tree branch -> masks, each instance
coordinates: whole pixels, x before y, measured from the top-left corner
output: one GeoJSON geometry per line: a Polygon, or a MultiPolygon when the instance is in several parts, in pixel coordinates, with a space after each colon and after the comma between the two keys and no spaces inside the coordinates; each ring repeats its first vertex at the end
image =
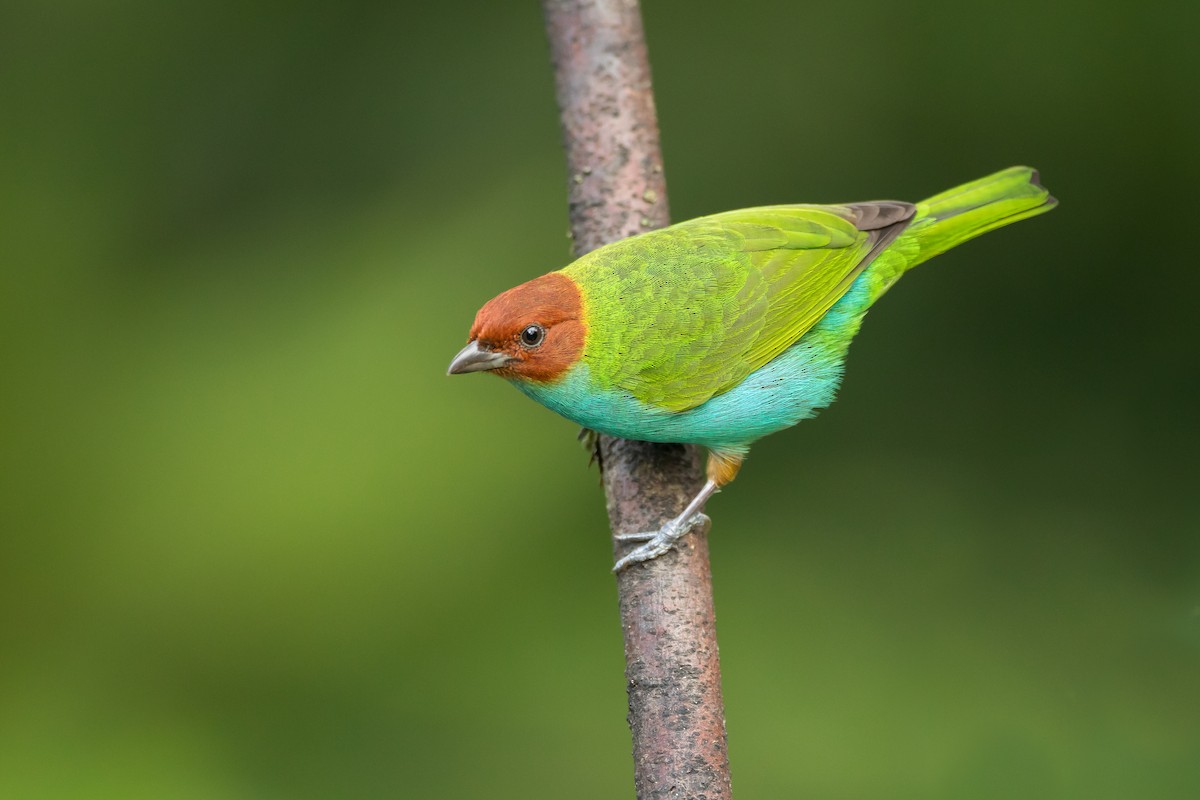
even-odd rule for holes
{"type": "MultiPolygon", "coordinates": [[[[706,528],[686,535],[675,551],[617,574],[625,654],[637,797],[724,800],[731,796],[706,528]]],[[[569,172],[569,210],[577,255],[618,239],[670,223],[646,48],[637,0],[543,0],[569,172]]],[[[702,485],[699,453],[693,447],[662,445],[601,437],[599,442],[609,518],[613,533],[654,530],[681,510],[702,485]]]]}

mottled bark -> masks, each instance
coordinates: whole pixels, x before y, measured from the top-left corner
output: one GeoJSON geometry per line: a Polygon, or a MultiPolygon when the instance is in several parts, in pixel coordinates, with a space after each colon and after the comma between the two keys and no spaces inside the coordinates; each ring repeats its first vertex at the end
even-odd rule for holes
{"type": "MultiPolygon", "coordinates": [[[[655,798],[730,798],[730,785],[706,529],[685,535],[676,550],[645,564],[637,564],[617,575],[625,650],[637,798],[655,798]]],[[[543,0],[568,164],[570,221],[578,254],[585,253],[604,244],[670,222],[656,117],[639,7],[636,0],[543,0]]],[[[699,454],[691,447],[660,445],[601,437],[599,443],[609,518],[613,533],[653,530],[680,512],[703,483],[699,454]]]]}

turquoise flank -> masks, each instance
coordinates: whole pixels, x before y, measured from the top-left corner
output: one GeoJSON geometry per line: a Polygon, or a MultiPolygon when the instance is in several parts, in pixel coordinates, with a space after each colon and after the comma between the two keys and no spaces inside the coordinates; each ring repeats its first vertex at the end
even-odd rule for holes
{"type": "Polygon", "coordinates": [[[791,347],[752,374],[735,387],[686,412],[674,412],[648,405],[627,393],[598,387],[591,380],[586,360],[571,368],[561,380],[545,384],[523,381],[512,381],[521,391],[557,413],[585,427],[622,438],[663,442],[692,443],[723,451],[743,452],[755,441],[812,416],[833,402],[841,379],[846,352],[872,299],[870,269],[866,270],[820,322],[791,347]]]}

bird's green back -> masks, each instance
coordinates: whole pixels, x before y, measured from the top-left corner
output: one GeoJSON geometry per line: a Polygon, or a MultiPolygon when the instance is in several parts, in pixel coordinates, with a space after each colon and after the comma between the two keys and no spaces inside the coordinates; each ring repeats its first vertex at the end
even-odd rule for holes
{"type": "Polygon", "coordinates": [[[603,388],[629,393],[644,403],[675,412],[693,408],[735,386],[797,342],[841,298],[860,274],[871,265],[868,307],[907,270],[930,257],[989,230],[1051,209],[1055,203],[1029,167],[1014,167],[937,195],[917,205],[888,201],[825,206],[795,205],[752,208],[699,218],[623,240],[587,254],[562,271],[579,285],[588,329],[584,357],[594,381],[603,388]]]}
{"type": "Polygon", "coordinates": [[[675,411],[689,409],[732,387],[798,340],[843,294],[876,252],[892,240],[914,211],[908,204],[883,203],[848,206],[780,206],[741,210],[700,218],[624,240],[588,254],[563,271],[581,287],[588,330],[585,358],[595,379],[605,386],[623,389],[644,402],[675,411]]]}

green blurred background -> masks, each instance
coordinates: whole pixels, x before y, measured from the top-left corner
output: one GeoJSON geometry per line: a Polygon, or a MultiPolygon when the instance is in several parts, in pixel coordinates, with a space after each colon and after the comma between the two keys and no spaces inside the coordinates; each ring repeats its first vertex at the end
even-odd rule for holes
{"type": "MultiPolygon", "coordinates": [[[[490,377],[445,378],[478,305],[498,291],[563,264],[568,254],[564,169],[540,13],[536,3],[3,2],[0,6],[0,317],[4,366],[0,583],[0,798],[632,798],[620,635],[601,492],[569,425],[490,377]]],[[[1200,798],[1200,517],[1195,212],[1200,126],[1195,3],[823,3],[648,1],[645,10],[675,219],[760,203],[923,197],[1010,164],[1033,163],[1063,204],[1053,214],[986,236],[918,270],[874,309],[853,349],[842,399],[820,418],[761,443],[736,485],[714,501],[713,558],[735,788],[740,798],[1200,798]]]]}

